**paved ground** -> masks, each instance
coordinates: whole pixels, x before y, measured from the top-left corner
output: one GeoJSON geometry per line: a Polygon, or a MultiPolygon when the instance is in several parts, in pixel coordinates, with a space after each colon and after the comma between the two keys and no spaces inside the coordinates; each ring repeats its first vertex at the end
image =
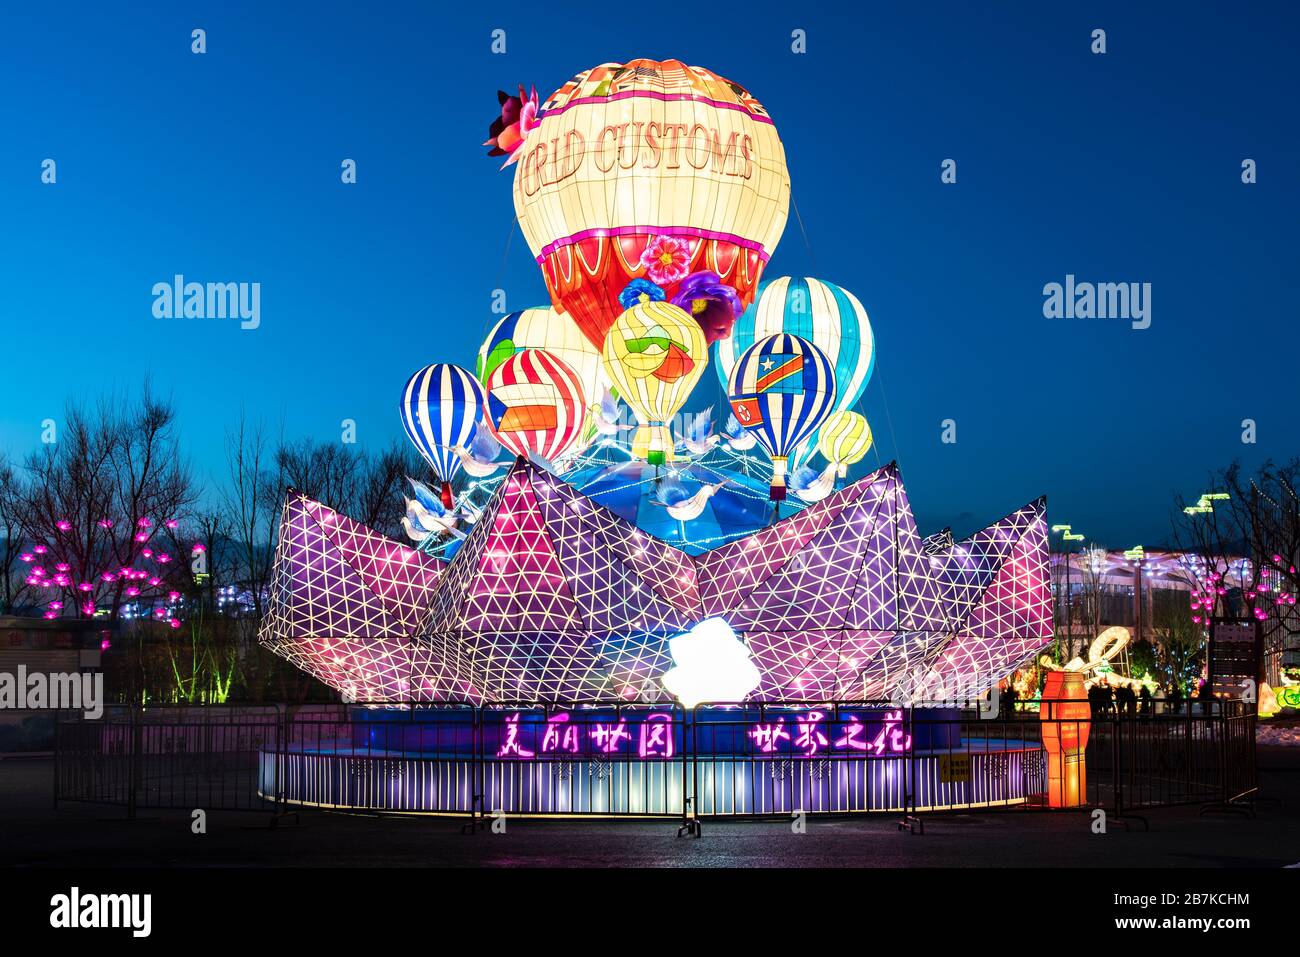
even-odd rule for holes
{"type": "Polygon", "coordinates": [[[303,812],[300,826],[267,829],[268,813],[210,812],[207,835],[192,835],[188,812],[142,812],[142,820],[126,822],[121,808],[85,805],[52,806],[52,763],[48,758],[0,760],[0,817],[6,833],[0,847],[0,864],[23,866],[430,866],[742,866],[861,866],[900,867],[1023,866],[1118,867],[1279,867],[1300,862],[1300,748],[1260,748],[1262,797],[1255,820],[1239,816],[1200,816],[1198,808],[1160,810],[1148,814],[1149,830],[1109,827],[1107,834],[1093,834],[1088,815],[1011,811],[927,816],[924,836],[898,833],[889,816],[809,821],[806,834],[795,834],[786,822],[706,823],[702,839],[677,839],[669,822],[507,821],[505,834],[461,835],[459,821],[426,817],[386,817],[318,811],[303,812]]]}

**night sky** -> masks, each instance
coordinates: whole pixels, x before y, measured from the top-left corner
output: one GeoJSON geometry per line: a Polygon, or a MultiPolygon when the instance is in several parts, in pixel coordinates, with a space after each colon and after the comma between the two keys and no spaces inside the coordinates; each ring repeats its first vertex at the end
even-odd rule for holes
{"type": "MultiPolygon", "coordinates": [[[[641,56],[696,62],[749,87],[774,118],[788,157],[795,209],[767,273],[820,276],[854,291],[871,315],[879,356],[863,408],[875,431],[880,462],[898,458],[923,533],[948,524],[964,535],[1046,492],[1050,516],[1113,548],[1166,541],[1173,493],[1199,494],[1208,472],[1238,457],[1248,464],[1300,453],[1293,419],[1300,163],[1296,113],[1298,12],[1286,4],[900,4],[844,13],[827,4],[383,4],[179,3],[8,5],[0,14],[0,248],[5,355],[0,449],[19,458],[38,444],[42,419],[60,417],[66,400],[137,388],[145,375],[176,402],[192,467],[201,477],[224,475],[223,436],[243,411],[286,436],[338,440],[341,419],[355,419],[361,444],[377,449],[401,435],[395,402],[407,375],[429,361],[472,363],[498,287],[513,310],[545,302],[545,285],[512,218],[511,179],[481,148],[499,89],[535,83],[542,98],[583,67],[641,56]],[[242,331],[234,321],[154,319],[151,287],[179,272],[191,280],[261,282],[261,328],[242,331]],[[1151,328],[1135,331],[1126,320],[1044,319],[1043,287],[1070,274],[1080,281],[1152,283],[1151,328]],[[208,53],[190,53],[192,28],[207,30],[208,53]],[[342,159],[357,160],[358,184],[340,183],[342,159]],[[1242,159],[1258,162],[1258,184],[1241,183],[1242,159]],[[1092,29],[1106,29],[1107,53],[1090,53],[1092,29]],[[957,184],[940,183],[941,162],[957,160],[957,184]],[[507,55],[489,50],[495,28],[507,30],[507,55]],[[57,184],[41,184],[43,159],[57,161],[57,184]],[[790,52],[793,29],[807,31],[807,54],[790,52]],[[942,420],[956,420],[957,443],[941,443],[942,420]],[[1240,441],[1245,418],[1257,422],[1257,444],[1240,441]]],[[[722,399],[709,373],[688,411],[722,399]]]]}

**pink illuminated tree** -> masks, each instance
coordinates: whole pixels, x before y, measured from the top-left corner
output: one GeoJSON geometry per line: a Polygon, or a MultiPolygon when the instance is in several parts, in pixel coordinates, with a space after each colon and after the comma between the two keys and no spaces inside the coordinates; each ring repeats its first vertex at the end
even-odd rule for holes
{"type": "Polygon", "coordinates": [[[178,628],[181,599],[193,588],[192,560],[203,548],[183,539],[182,523],[194,499],[189,474],[180,458],[172,407],[155,399],[147,387],[138,403],[106,399],[92,409],[70,404],[56,439],[28,457],[20,498],[23,549],[18,557],[25,567],[24,582],[44,617],[102,617],[114,622],[126,612],[156,617],[178,628]]]}
{"type": "Polygon", "coordinates": [[[1193,555],[1191,612],[1195,624],[1205,626],[1217,615],[1252,619],[1260,623],[1260,654],[1265,680],[1275,683],[1283,649],[1294,644],[1300,632],[1300,615],[1295,608],[1300,587],[1300,500],[1296,487],[1300,480],[1300,459],[1282,465],[1266,462],[1252,475],[1236,463],[1210,477],[1217,497],[1192,504],[1179,499],[1174,531],[1179,544],[1193,555]]]}
{"type": "Polygon", "coordinates": [[[1255,475],[1245,478],[1235,465],[1225,473],[1225,480],[1235,500],[1240,501],[1249,538],[1249,550],[1260,569],[1253,612],[1262,627],[1271,680],[1276,681],[1282,650],[1295,646],[1300,633],[1300,610],[1296,607],[1300,588],[1300,516],[1300,459],[1294,459],[1282,466],[1266,461],[1255,475]]]}

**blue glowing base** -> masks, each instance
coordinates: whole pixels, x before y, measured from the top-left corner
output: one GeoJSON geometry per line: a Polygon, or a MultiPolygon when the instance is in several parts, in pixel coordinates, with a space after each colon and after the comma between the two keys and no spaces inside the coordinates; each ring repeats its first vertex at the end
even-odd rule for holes
{"type": "Polygon", "coordinates": [[[458,814],[501,812],[514,815],[717,816],[958,809],[1036,802],[1045,790],[1044,767],[1036,722],[1001,727],[998,737],[970,736],[970,716],[951,708],[902,709],[864,704],[808,707],[720,706],[685,712],[673,706],[593,705],[569,710],[448,708],[416,711],[378,709],[353,712],[351,720],[309,728],[288,751],[266,750],[260,755],[259,789],[294,804],[399,812],[458,814]]]}
{"type": "Polygon", "coordinates": [[[472,794],[483,793],[482,812],[526,815],[682,816],[685,796],[693,813],[703,816],[784,815],[800,810],[810,813],[842,813],[917,810],[953,810],[1026,803],[1041,793],[1044,767],[1038,746],[971,752],[967,766],[954,768],[946,753],[873,758],[775,759],[720,758],[658,761],[481,761],[328,753],[261,754],[261,793],[272,794],[280,777],[285,801],[292,804],[380,811],[467,814],[474,810],[472,794]]]}

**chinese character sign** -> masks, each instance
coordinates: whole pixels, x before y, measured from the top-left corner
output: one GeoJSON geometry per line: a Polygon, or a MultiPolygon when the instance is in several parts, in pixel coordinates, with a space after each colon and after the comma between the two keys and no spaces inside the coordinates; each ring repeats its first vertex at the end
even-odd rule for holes
{"type": "Polygon", "coordinates": [[[912,750],[912,737],[907,730],[903,712],[899,709],[882,713],[841,714],[837,721],[818,709],[794,714],[791,730],[787,730],[784,717],[752,724],[748,732],[753,752],[760,754],[777,754],[810,757],[829,754],[855,754],[878,757],[907,753],[912,750]]]}
{"type": "Polygon", "coordinates": [[[561,712],[547,715],[542,713],[514,712],[505,715],[499,724],[491,724],[486,730],[489,746],[499,759],[603,758],[618,756],[651,760],[670,760],[680,749],[680,722],[675,720],[673,714],[660,712],[618,714],[561,712]]]}
{"type": "Polygon", "coordinates": [[[510,757],[529,758],[534,756],[534,752],[530,750],[524,750],[520,742],[519,713],[506,718],[503,742],[497,752],[497,757],[510,757]]]}
{"type": "MultiPolygon", "coordinates": [[[[684,738],[692,738],[679,714],[665,712],[633,712],[583,711],[548,713],[540,712],[508,712],[487,726],[485,745],[497,758],[514,760],[605,759],[621,756],[626,759],[667,760],[681,755],[684,738]]],[[[813,708],[748,720],[745,712],[722,712],[714,721],[704,720],[701,727],[712,725],[731,742],[721,749],[740,757],[746,755],[818,758],[829,756],[884,757],[911,752],[914,741],[904,710],[841,712],[813,708]]],[[[715,743],[723,739],[711,734],[703,740],[715,743]]]]}

